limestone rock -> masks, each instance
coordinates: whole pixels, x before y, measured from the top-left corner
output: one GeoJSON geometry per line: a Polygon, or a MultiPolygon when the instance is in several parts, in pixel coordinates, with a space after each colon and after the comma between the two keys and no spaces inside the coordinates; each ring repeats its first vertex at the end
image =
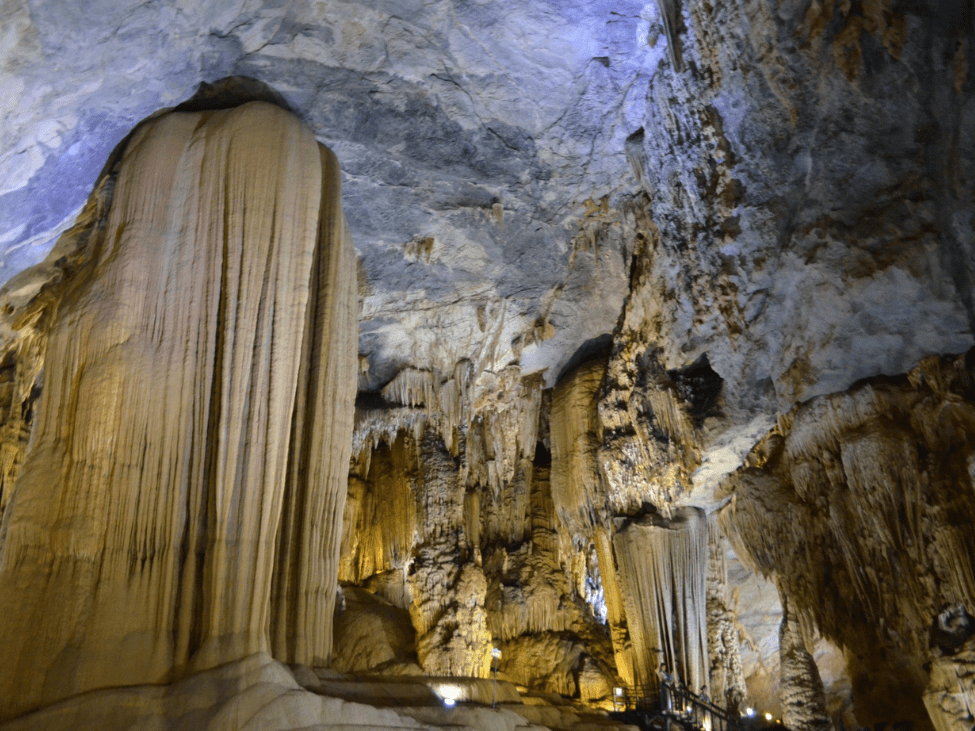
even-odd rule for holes
{"type": "Polygon", "coordinates": [[[721,511],[725,530],[763,573],[772,574],[813,625],[844,649],[850,667],[857,718],[862,723],[927,718],[920,701],[929,659],[930,625],[945,605],[970,604],[974,585],[967,558],[973,551],[967,526],[973,510],[970,463],[971,379],[967,357],[929,359],[902,378],[866,381],[848,393],[816,399],[788,414],[726,485],[732,501],[721,511]]]}
{"type": "Polygon", "coordinates": [[[352,414],[353,344],[356,310],[351,274],[354,259],[339,205],[339,178],[335,160],[294,117],[271,105],[255,103],[234,110],[165,115],[140,127],[125,147],[107,219],[76,257],[70,277],[50,283],[31,303],[36,332],[43,337],[44,394],[39,402],[27,455],[3,518],[0,552],[0,634],[8,659],[0,670],[0,718],[96,688],[162,682],[273,648],[266,628],[275,623],[278,656],[312,662],[329,658],[331,642],[331,615],[352,414]]]}
{"type": "Polygon", "coordinates": [[[258,654],[189,677],[171,685],[143,684],[127,688],[113,688],[87,693],[24,716],[3,725],[4,731],[30,731],[41,728],[51,731],[69,731],[82,728],[113,728],[131,731],[151,731],[161,728],[191,728],[209,731],[238,731],[262,729],[274,731],[293,731],[304,728],[330,729],[369,728],[432,728],[393,711],[316,695],[302,690],[286,667],[264,654],[258,654]]]}
{"type": "Polygon", "coordinates": [[[706,582],[708,555],[708,529],[706,517],[698,509],[682,508],[669,520],[651,514],[631,520],[616,533],[614,545],[620,572],[620,579],[634,651],[634,667],[638,685],[655,687],[659,685],[658,667],[663,664],[690,689],[696,690],[709,685],[708,638],[706,603],[706,582]]]}
{"type": "Polygon", "coordinates": [[[364,590],[349,586],[343,587],[334,625],[335,643],[333,647],[334,657],[331,668],[340,672],[397,674],[404,671],[419,674],[420,669],[417,665],[415,632],[411,623],[409,613],[364,590]]]}

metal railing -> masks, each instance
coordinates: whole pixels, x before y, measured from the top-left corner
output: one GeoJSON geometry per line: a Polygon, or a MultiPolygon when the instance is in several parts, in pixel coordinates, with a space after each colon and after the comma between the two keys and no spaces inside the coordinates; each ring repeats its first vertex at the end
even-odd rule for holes
{"type": "Polygon", "coordinates": [[[709,700],[695,694],[679,684],[665,681],[657,686],[630,686],[624,689],[626,693],[619,699],[621,712],[629,710],[652,713],[656,716],[678,724],[687,731],[744,731],[737,714],[729,712],[709,700]]]}
{"type": "Polygon", "coordinates": [[[741,727],[738,717],[710,701],[693,693],[682,686],[664,681],[660,686],[661,714],[685,726],[706,731],[740,731],[741,727]]]}

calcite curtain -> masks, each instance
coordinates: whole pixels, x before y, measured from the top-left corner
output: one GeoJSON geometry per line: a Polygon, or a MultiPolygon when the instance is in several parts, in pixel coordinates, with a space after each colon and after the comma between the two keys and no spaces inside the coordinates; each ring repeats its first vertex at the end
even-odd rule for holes
{"type": "Polygon", "coordinates": [[[282,660],[311,663],[327,660],[354,407],[357,311],[354,255],[339,204],[338,162],[295,117],[275,106],[253,102],[231,110],[165,114],[139,127],[126,146],[108,219],[93,240],[84,265],[67,280],[49,306],[43,392],[26,461],[4,519],[0,550],[0,719],[91,688],[161,682],[257,652],[272,651],[282,660]]]}

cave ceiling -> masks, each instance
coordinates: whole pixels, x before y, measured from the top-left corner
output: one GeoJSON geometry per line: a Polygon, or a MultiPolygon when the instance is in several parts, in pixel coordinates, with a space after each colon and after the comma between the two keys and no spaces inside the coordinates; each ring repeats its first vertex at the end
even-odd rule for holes
{"type": "MultiPolygon", "coordinates": [[[[665,368],[679,368],[705,353],[722,378],[730,421],[764,427],[770,414],[813,396],[841,390],[862,377],[906,371],[928,354],[965,351],[972,343],[971,246],[971,135],[973,108],[967,74],[959,79],[955,22],[965,21],[964,4],[936,3],[911,15],[889,7],[883,29],[864,24],[843,56],[816,34],[842,33],[858,13],[830,5],[818,21],[801,2],[782,3],[774,14],[757,2],[691,9],[672,32],[655,2],[395,2],[72,3],[10,0],[3,5],[3,125],[0,152],[0,277],[4,280],[42,259],[79,210],[110,152],[142,118],[190,98],[199,84],[233,76],[257,79],[275,91],[341,159],[345,210],[359,257],[361,391],[376,391],[406,366],[446,374],[465,359],[480,373],[513,364],[553,385],[568,364],[606,345],[627,319],[643,318],[639,337],[654,340],[665,368]],[[648,211],[659,240],[651,265],[634,281],[633,258],[648,211]]],[[[14,281],[10,297],[31,291],[32,284],[14,281]]]]}

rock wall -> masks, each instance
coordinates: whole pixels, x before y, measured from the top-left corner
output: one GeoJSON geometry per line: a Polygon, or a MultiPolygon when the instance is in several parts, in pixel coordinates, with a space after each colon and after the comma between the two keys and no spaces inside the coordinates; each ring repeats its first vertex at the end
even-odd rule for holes
{"type": "Polygon", "coordinates": [[[928,724],[921,698],[932,659],[931,628],[945,606],[972,606],[975,584],[971,570],[972,538],[968,526],[975,515],[971,471],[972,374],[965,356],[928,359],[904,377],[866,381],[846,393],[812,400],[781,418],[779,426],[752,452],[747,465],[729,479],[725,490],[732,500],[722,511],[723,526],[764,574],[773,574],[794,609],[845,650],[851,673],[857,718],[862,723],[909,721],[928,724]]]}
{"type": "Polygon", "coordinates": [[[728,413],[785,410],[816,395],[842,391],[863,377],[907,372],[927,355],[964,352],[972,343],[972,182],[975,178],[975,148],[969,131],[975,122],[975,94],[969,72],[975,23],[967,3],[925,2],[910,6],[887,2],[852,3],[747,1],[736,3],[677,3],[678,21],[666,39],[680,48],[683,71],[662,67],[649,82],[643,126],[633,128],[625,149],[648,199],[631,293],[616,341],[623,355],[629,342],[655,345],[664,368],[683,366],[704,352],[723,381],[728,413]]]}
{"type": "Polygon", "coordinates": [[[292,115],[268,104],[254,103],[229,111],[167,114],[138,127],[124,148],[109,207],[97,190],[91,206],[105,213],[54,267],[62,274],[13,316],[42,341],[44,384],[23,466],[6,502],[0,538],[0,636],[8,658],[0,672],[0,718],[95,688],[162,682],[272,648],[288,661],[321,662],[329,657],[338,543],[351,429],[356,311],[351,243],[340,212],[337,162],[292,115]]]}

